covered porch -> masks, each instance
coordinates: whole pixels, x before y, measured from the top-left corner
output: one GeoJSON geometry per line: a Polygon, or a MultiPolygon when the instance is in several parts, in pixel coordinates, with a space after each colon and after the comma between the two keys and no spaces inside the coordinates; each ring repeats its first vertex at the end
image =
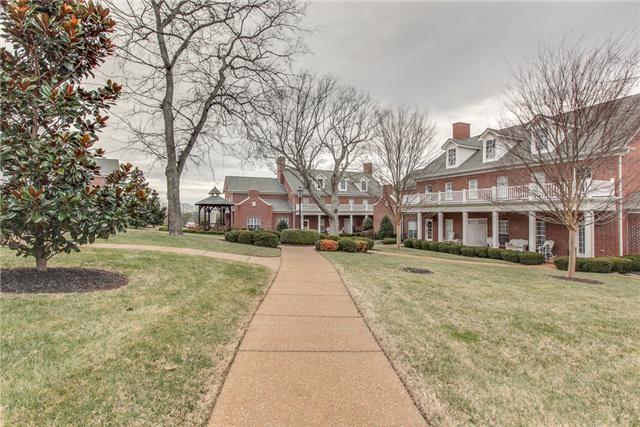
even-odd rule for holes
{"type": "Polygon", "coordinates": [[[367,216],[368,215],[339,215],[339,230],[331,230],[329,216],[318,214],[307,214],[306,216],[303,212],[302,219],[303,228],[316,230],[321,233],[337,234],[340,233],[351,234],[362,231],[363,224],[367,216]]]}

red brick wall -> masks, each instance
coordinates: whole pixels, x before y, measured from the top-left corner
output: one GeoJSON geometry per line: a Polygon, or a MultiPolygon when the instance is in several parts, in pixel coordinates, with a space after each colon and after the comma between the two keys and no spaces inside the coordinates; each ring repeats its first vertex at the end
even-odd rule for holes
{"type": "Polygon", "coordinates": [[[275,228],[273,221],[272,207],[261,199],[258,192],[253,190],[250,190],[248,195],[249,199],[243,203],[235,205],[235,209],[232,227],[243,229],[247,228],[247,222],[248,218],[257,217],[261,218],[261,228],[268,230],[271,230],[275,228]]]}
{"type": "Polygon", "coordinates": [[[628,214],[628,218],[627,222],[628,226],[627,233],[628,249],[627,247],[628,253],[635,254],[640,254],[640,214],[628,214]]]}

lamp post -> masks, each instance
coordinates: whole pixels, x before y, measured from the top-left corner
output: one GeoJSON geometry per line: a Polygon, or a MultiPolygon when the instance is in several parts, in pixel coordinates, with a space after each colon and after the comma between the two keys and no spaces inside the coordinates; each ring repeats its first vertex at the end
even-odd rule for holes
{"type": "Polygon", "coordinates": [[[299,227],[302,231],[303,228],[302,213],[302,201],[303,189],[300,185],[297,191],[297,192],[299,204],[299,227]]]}

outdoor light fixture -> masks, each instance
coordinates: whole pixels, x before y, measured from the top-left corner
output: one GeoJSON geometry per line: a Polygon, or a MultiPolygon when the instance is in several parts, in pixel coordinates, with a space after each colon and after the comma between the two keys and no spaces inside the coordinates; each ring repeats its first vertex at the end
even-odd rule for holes
{"type": "Polygon", "coordinates": [[[300,185],[297,191],[297,192],[299,204],[299,227],[302,231],[303,228],[302,211],[302,201],[303,189],[300,185]]]}

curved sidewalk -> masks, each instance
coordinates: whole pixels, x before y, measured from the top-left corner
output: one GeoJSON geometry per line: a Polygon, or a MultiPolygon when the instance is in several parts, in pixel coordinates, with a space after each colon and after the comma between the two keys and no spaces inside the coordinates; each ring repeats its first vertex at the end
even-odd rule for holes
{"type": "Polygon", "coordinates": [[[232,364],[213,411],[210,426],[246,425],[425,425],[424,420],[362,318],[334,267],[311,247],[283,247],[281,266],[273,283],[251,322],[232,364]]]}
{"type": "Polygon", "coordinates": [[[229,253],[223,252],[209,251],[198,249],[169,247],[150,245],[122,244],[100,243],[96,243],[85,246],[91,248],[118,249],[151,251],[177,254],[181,255],[202,256],[224,260],[242,262],[261,265],[267,267],[273,271],[277,271],[280,263],[280,257],[261,257],[229,253]]]}

